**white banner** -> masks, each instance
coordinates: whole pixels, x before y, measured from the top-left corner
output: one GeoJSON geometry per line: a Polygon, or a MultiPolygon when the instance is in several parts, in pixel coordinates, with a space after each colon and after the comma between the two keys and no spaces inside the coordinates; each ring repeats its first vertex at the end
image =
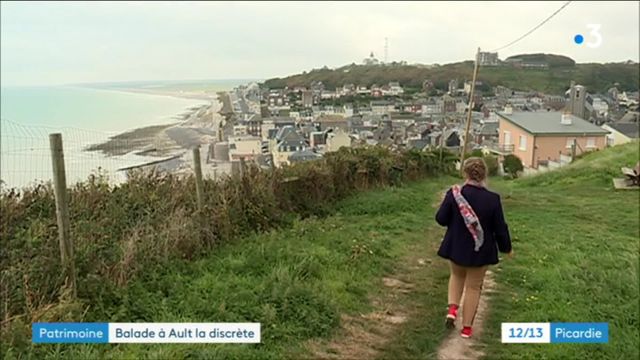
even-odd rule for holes
{"type": "Polygon", "coordinates": [[[261,323],[109,323],[109,343],[261,343],[261,323]]]}
{"type": "Polygon", "coordinates": [[[550,343],[550,323],[501,323],[501,337],[502,343],[550,343]]]}

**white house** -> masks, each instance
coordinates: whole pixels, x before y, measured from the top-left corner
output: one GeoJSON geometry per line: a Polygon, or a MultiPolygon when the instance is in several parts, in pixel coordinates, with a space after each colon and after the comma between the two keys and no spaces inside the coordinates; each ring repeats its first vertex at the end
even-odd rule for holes
{"type": "Polygon", "coordinates": [[[638,101],[628,96],[626,92],[622,92],[621,94],[618,94],[618,101],[620,105],[625,106],[629,106],[638,105],[638,101]]]}
{"type": "Polygon", "coordinates": [[[297,120],[301,118],[301,115],[299,111],[291,111],[289,114],[289,116],[297,120]]]}
{"type": "Polygon", "coordinates": [[[610,132],[606,137],[607,146],[614,146],[630,142],[634,140],[638,140],[639,136],[639,124],[635,123],[615,123],[611,124],[605,124],[600,127],[610,132]]]}
{"type": "Polygon", "coordinates": [[[352,106],[350,105],[345,104],[343,107],[344,111],[344,116],[347,117],[352,117],[354,114],[354,110],[352,106]]]}
{"type": "Polygon", "coordinates": [[[389,95],[396,96],[403,94],[404,92],[403,88],[400,86],[399,82],[390,82],[389,84],[388,93],[389,95]]]}
{"type": "Polygon", "coordinates": [[[334,106],[330,105],[326,105],[318,108],[316,112],[316,110],[314,110],[314,115],[319,116],[331,115],[335,115],[336,114],[336,110],[334,106]]]}
{"type": "Polygon", "coordinates": [[[442,106],[441,102],[440,104],[434,102],[434,103],[423,104],[422,107],[422,114],[437,114],[442,113],[442,106]]]}
{"type": "Polygon", "coordinates": [[[342,147],[351,147],[351,139],[349,135],[343,131],[339,129],[334,131],[327,134],[326,145],[326,151],[329,152],[337,151],[342,147]]]}
{"type": "Polygon", "coordinates": [[[343,96],[346,96],[351,95],[355,92],[356,88],[355,85],[351,84],[344,84],[342,88],[336,91],[338,93],[343,96]]]}
{"type": "Polygon", "coordinates": [[[324,99],[334,99],[338,97],[338,94],[334,91],[323,91],[321,95],[321,98],[324,99]]]}
{"type": "Polygon", "coordinates": [[[243,125],[235,125],[233,128],[233,132],[234,136],[243,136],[247,135],[248,131],[247,130],[247,126],[243,125]]]}
{"type": "Polygon", "coordinates": [[[286,126],[281,128],[276,136],[272,141],[272,150],[274,166],[279,167],[285,164],[289,164],[289,156],[295,152],[302,151],[308,148],[308,145],[302,136],[298,134],[293,126],[286,126]]]}
{"type": "Polygon", "coordinates": [[[386,101],[372,101],[370,104],[372,112],[375,115],[382,115],[387,114],[394,111],[394,104],[390,102],[386,101]]]}
{"type": "Polygon", "coordinates": [[[609,107],[608,108],[608,103],[601,98],[599,97],[594,97],[592,106],[594,110],[597,114],[599,116],[605,117],[607,116],[609,107]]]}
{"type": "Polygon", "coordinates": [[[274,122],[269,120],[265,120],[267,121],[263,121],[261,125],[261,135],[263,140],[268,140],[269,138],[268,139],[269,130],[277,128],[274,122]]]}
{"type": "Polygon", "coordinates": [[[229,138],[229,154],[230,160],[239,160],[240,158],[244,158],[247,160],[252,160],[256,157],[262,153],[262,139],[258,137],[250,136],[237,136],[229,138]]]}

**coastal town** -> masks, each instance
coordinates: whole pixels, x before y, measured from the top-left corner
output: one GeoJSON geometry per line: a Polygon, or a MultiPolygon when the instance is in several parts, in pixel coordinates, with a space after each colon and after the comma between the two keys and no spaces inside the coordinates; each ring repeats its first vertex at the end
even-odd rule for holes
{"type": "MultiPolygon", "coordinates": [[[[377,145],[394,148],[423,150],[441,147],[458,154],[467,140],[467,151],[477,150],[494,155],[500,159],[509,154],[517,155],[522,161],[527,174],[563,166],[580,154],[638,139],[638,92],[627,93],[612,87],[605,93],[592,93],[582,85],[572,82],[564,95],[515,90],[500,86],[485,91],[482,82],[476,82],[474,95],[470,96],[472,85],[468,79],[450,79],[446,91],[435,88],[431,79],[424,79],[422,89],[407,88],[398,82],[371,85],[347,84],[334,88],[326,87],[321,81],[290,88],[266,88],[255,82],[236,87],[231,91],[218,94],[222,104],[220,111],[213,114],[215,131],[202,145],[202,157],[209,174],[232,173],[239,170],[241,161],[254,163],[262,168],[279,167],[294,163],[319,159],[325,154],[346,147],[377,145]],[[465,139],[465,123],[471,110],[470,135],[465,139]]],[[[495,66],[495,58],[490,54],[481,56],[481,66],[495,66]]],[[[372,55],[363,62],[374,67],[378,62],[372,55]]],[[[518,62],[516,66],[527,68],[541,65],[518,62]]]]}
{"type": "MultiPolygon", "coordinates": [[[[504,173],[502,165],[505,156],[514,155],[522,161],[525,175],[545,171],[563,166],[582,154],[638,139],[638,91],[628,92],[619,89],[616,82],[604,92],[595,92],[574,81],[566,84],[564,93],[548,93],[513,89],[500,85],[494,86],[478,81],[473,85],[471,80],[464,78],[449,79],[445,85],[425,77],[418,88],[395,80],[382,84],[343,83],[337,86],[330,86],[320,81],[312,81],[306,85],[270,87],[258,82],[245,83],[227,91],[167,91],[131,89],[126,90],[203,100],[203,105],[194,107],[178,118],[175,124],[138,129],[115,137],[90,149],[116,155],[132,151],[153,159],[120,169],[153,168],[185,175],[192,173],[193,159],[191,149],[199,147],[204,177],[214,178],[240,173],[243,162],[265,169],[320,159],[326,154],[344,147],[381,146],[397,149],[431,150],[441,148],[457,155],[463,150],[494,156],[499,164],[499,173],[504,173]],[[468,137],[464,135],[468,118],[470,120],[468,137]]],[[[549,63],[513,57],[501,62],[496,53],[479,53],[479,67],[515,69],[519,71],[548,71],[549,63]]],[[[360,65],[372,69],[387,69],[372,53],[360,65]]],[[[562,61],[573,61],[565,57],[557,57],[562,61]]]]}
{"type": "Polygon", "coordinates": [[[440,360],[527,359],[640,359],[640,275],[640,1],[335,1],[294,1],[42,2],[0,1],[0,359],[436,359],[440,360]]]}

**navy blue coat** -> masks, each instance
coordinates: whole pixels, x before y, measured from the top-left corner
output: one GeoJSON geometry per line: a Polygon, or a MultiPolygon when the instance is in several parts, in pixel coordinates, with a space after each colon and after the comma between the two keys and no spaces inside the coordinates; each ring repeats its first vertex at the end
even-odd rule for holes
{"type": "Polygon", "coordinates": [[[451,190],[448,191],[436,215],[436,220],[440,225],[448,227],[438,252],[439,256],[448,259],[461,266],[482,266],[498,263],[498,250],[508,254],[511,250],[511,241],[507,224],[506,224],[499,195],[484,188],[468,184],[463,186],[461,192],[475,212],[479,218],[484,232],[484,242],[478,253],[474,249],[474,241],[472,236],[465,224],[451,190]]]}

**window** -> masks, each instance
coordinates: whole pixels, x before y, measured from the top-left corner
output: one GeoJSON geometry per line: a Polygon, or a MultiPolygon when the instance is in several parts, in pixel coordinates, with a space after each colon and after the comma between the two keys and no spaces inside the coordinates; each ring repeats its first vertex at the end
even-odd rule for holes
{"type": "Polygon", "coordinates": [[[511,143],[511,135],[510,131],[504,131],[504,145],[510,145],[511,143]]]}
{"type": "Polygon", "coordinates": [[[522,135],[520,135],[519,140],[519,149],[522,151],[526,151],[526,146],[527,140],[526,136],[522,135]]]}
{"type": "Polygon", "coordinates": [[[609,147],[614,145],[614,138],[608,136],[607,139],[607,146],[609,147]]]}
{"type": "Polygon", "coordinates": [[[567,138],[566,144],[566,148],[571,148],[575,140],[575,138],[567,138]]]}
{"type": "Polygon", "coordinates": [[[589,148],[595,148],[596,146],[595,142],[595,138],[594,137],[591,137],[587,138],[587,143],[586,147],[589,148]]]}

